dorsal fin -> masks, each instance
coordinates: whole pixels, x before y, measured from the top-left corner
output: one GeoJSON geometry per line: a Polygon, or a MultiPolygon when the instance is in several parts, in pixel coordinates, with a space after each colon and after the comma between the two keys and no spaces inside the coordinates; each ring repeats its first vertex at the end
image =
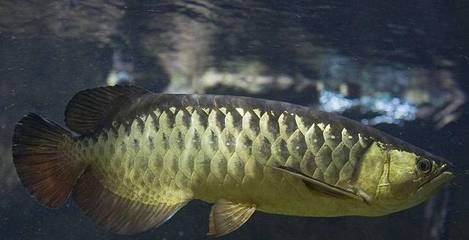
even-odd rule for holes
{"type": "Polygon", "coordinates": [[[121,86],[117,85],[115,86],[101,87],[80,91],[71,99],[66,108],[65,113],[65,123],[70,129],[80,134],[86,134],[91,133],[97,129],[105,118],[109,118],[109,116],[115,113],[117,109],[127,102],[129,102],[134,98],[151,92],[142,88],[131,86],[121,86]]]}

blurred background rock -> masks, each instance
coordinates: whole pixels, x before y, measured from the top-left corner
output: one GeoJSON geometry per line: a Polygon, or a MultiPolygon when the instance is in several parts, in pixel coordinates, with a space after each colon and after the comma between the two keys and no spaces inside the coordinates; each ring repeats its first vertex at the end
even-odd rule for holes
{"type": "MultiPolygon", "coordinates": [[[[27,112],[38,112],[62,124],[64,107],[73,94],[82,89],[103,85],[135,84],[160,92],[208,93],[242,95],[282,100],[340,113],[378,128],[453,160],[463,169],[467,169],[468,143],[469,130],[465,123],[469,118],[465,97],[468,92],[469,62],[469,4],[463,0],[441,1],[436,0],[396,1],[345,1],[191,0],[128,1],[124,0],[26,0],[22,1],[2,0],[0,6],[0,233],[6,239],[203,239],[207,228],[208,204],[192,203],[159,229],[131,237],[116,236],[95,226],[71,204],[59,211],[43,209],[29,197],[19,183],[11,161],[10,141],[14,123],[27,112]]],[[[226,238],[285,239],[465,239],[469,236],[464,223],[469,222],[468,209],[463,205],[468,194],[462,190],[469,184],[463,177],[447,192],[423,207],[381,218],[297,218],[257,213],[249,224],[226,238]]]]}

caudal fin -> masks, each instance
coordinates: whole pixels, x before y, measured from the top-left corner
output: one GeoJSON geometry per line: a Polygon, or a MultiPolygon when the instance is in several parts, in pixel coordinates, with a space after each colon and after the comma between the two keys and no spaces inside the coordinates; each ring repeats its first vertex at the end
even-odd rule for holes
{"type": "Polygon", "coordinates": [[[48,207],[55,208],[62,206],[66,201],[78,179],[82,173],[85,167],[72,159],[69,151],[72,141],[72,134],[68,131],[58,125],[39,116],[31,113],[21,119],[17,124],[14,131],[12,152],[13,158],[17,173],[22,183],[29,192],[42,204],[48,207]]]}

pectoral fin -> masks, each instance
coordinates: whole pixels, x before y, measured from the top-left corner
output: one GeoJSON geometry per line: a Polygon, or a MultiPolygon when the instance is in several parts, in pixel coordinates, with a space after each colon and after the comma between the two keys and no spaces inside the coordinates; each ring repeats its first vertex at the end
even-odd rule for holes
{"type": "Polygon", "coordinates": [[[362,190],[358,188],[351,186],[346,189],[339,186],[335,186],[330,184],[307,175],[293,168],[284,166],[275,167],[273,168],[288,174],[299,178],[303,180],[307,187],[313,190],[335,197],[345,197],[359,200],[369,204],[372,198],[362,190]]]}
{"type": "Polygon", "coordinates": [[[209,221],[209,231],[206,235],[211,235],[216,237],[225,235],[234,231],[240,227],[249,219],[256,209],[254,204],[247,204],[235,203],[222,199],[216,202],[212,207],[210,214],[209,221]]]}

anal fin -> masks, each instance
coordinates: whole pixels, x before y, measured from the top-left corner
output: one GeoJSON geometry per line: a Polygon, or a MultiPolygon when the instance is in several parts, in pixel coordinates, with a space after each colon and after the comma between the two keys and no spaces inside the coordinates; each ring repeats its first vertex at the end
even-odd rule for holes
{"type": "Polygon", "coordinates": [[[74,192],[74,199],[82,210],[94,221],[98,224],[103,226],[114,232],[121,234],[131,234],[145,231],[162,224],[169,219],[181,208],[187,203],[187,201],[173,204],[159,203],[146,204],[141,202],[125,198],[117,195],[108,190],[100,183],[98,179],[94,177],[91,171],[87,171],[81,178],[74,192]]]}
{"type": "Polygon", "coordinates": [[[209,231],[206,235],[211,235],[216,237],[225,235],[234,231],[243,225],[252,215],[255,212],[256,208],[254,204],[249,204],[235,203],[222,199],[220,199],[213,205],[210,213],[209,222],[209,231]]]}

